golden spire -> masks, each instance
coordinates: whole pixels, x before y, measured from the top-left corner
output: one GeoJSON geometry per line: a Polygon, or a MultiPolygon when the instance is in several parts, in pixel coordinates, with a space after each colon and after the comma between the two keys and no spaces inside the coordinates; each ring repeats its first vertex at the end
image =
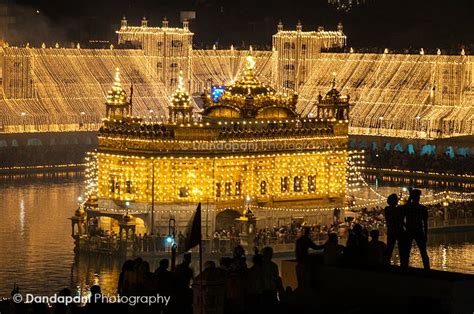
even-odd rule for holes
{"type": "Polygon", "coordinates": [[[183,71],[181,70],[179,71],[178,82],[178,87],[176,91],[179,92],[185,92],[184,84],[183,71]]]}
{"type": "Polygon", "coordinates": [[[246,58],[246,69],[249,70],[254,70],[256,64],[255,59],[252,55],[248,55],[246,58]]]}
{"type": "Polygon", "coordinates": [[[127,102],[126,98],[126,94],[122,87],[121,83],[120,72],[119,68],[116,68],[113,85],[112,84],[112,89],[108,92],[107,101],[108,104],[124,104],[127,102]]]}
{"type": "Polygon", "coordinates": [[[187,92],[186,92],[184,79],[183,75],[183,71],[179,71],[178,81],[178,85],[176,90],[172,97],[172,106],[177,107],[188,107],[190,102],[190,98],[187,92]]]}
{"type": "Polygon", "coordinates": [[[114,81],[112,89],[114,90],[118,90],[122,89],[121,84],[120,73],[120,69],[117,67],[115,72],[114,81]]]}
{"type": "Polygon", "coordinates": [[[336,72],[332,72],[333,77],[332,84],[332,89],[335,89],[336,85],[336,72]]]}

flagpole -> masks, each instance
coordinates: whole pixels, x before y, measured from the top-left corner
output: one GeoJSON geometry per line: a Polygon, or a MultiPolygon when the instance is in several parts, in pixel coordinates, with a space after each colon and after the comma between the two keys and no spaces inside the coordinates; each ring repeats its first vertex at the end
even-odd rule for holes
{"type": "MultiPolygon", "coordinates": [[[[201,233],[199,244],[199,268],[200,276],[199,274],[200,280],[200,313],[203,314],[204,312],[204,307],[203,302],[204,298],[203,293],[203,287],[202,260],[202,227],[200,222],[200,235],[201,233]]],[[[201,219],[201,214],[199,218],[201,219]]]]}

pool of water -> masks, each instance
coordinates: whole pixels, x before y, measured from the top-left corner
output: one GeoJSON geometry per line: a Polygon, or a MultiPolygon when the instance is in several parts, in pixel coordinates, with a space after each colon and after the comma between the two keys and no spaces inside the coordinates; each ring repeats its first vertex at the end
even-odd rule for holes
{"type": "MultiPolygon", "coordinates": [[[[71,224],[69,220],[76,206],[76,200],[83,190],[82,177],[73,174],[51,178],[26,178],[11,180],[4,180],[0,188],[0,211],[2,218],[0,225],[0,283],[0,297],[8,295],[15,284],[19,285],[22,292],[45,295],[52,294],[65,287],[85,291],[93,284],[100,284],[104,292],[114,294],[121,266],[122,260],[107,257],[89,256],[75,257],[73,250],[73,240],[71,236],[71,224]]],[[[474,274],[474,232],[434,234],[430,236],[429,251],[433,268],[474,274]]],[[[414,254],[412,261],[415,266],[421,266],[418,254],[414,254]]],[[[150,261],[152,270],[158,266],[158,259],[150,261]]]]}

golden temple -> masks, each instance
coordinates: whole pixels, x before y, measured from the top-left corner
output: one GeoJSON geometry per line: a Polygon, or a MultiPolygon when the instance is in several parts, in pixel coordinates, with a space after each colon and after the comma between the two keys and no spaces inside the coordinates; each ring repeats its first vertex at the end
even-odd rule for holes
{"type": "Polygon", "coordinates": [[[137,222],[137,232],[163,234],[167,232],[169,218],[175,218],[178,229],[186,225],[198,202],[203,204],[206,231],[226,227],[246,210],[251,209],[257,220],[257,227],[286,224],[298,217],[309,223],[332,223],[334,208],[343,206],[347,186],[349,97],[340,95],[335,87],[316,104],[318,116],[302,116],[296,112],[297,94],[284,94],[260,82],[256,70],[254,57],[249,52],[241,78],[230,86],[222,88],[222,94],[217,98],[209,91],[201,95],[202,109],[193,105],[180,74],[177,89],[171,98],[167,117],[158,122],[131,116],[132,97],[127,97],[117,70],[115,82],[106,102],[107,115],[98,133],[99,145],[97,152],[91,154],[88,172],[89,193],[94,200],[93,205],[86,208],[88,217],[98,215],[104,228],[115,228],[125,212],[131,214],[137,222]]]}

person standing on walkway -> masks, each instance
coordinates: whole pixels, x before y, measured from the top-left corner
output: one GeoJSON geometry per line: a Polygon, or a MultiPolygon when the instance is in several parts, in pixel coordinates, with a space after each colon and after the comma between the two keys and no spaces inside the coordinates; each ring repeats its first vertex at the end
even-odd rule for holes
{"type": "MultiPolygon", "coordinates": [[[[400,206],[398,206],[398,198],[397,194],[391,194],[387,199],[388,206],[384,208],[384,214],[386,222],[387,232],[387,246],[385,254],[384,264],[390,265],[393,252],[396,243],[398,247],[399,254],[401,259],[406,250],[403,245],[406,245],[406,225],[405,227],[403,208],[400,206]]],[[[403,257],[403,261],[407,259],[403,257]]]]}
{"type": "Polygon", "coordinates": [[[428,211],[426,206],[420,204],[421,191],[417,189],[411,191],[410,196],[407,203],[404,207],[404,213],[407,232],[407,240],[405,250],[406,250],[401,259],[401,267],[408,267],[409,263],[409,258],[413,240],[415,241],[419,249],[425,270],[430,270],[430,263],[427,251],[428,221],[428,211]]]}

